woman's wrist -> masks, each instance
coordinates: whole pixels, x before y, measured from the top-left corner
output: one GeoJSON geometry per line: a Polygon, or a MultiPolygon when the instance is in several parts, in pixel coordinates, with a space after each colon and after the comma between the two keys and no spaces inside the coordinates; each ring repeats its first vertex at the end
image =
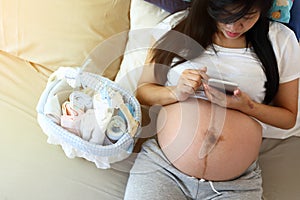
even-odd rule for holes
{"type": "Polygon", "coordinates": [[[252,100],[248,100],[246,104],[240,109],[239,110],[244,113],[248,115],[249,116],[255,117],[256,116],[257,108],[259,107],[259,103],[256,102],[252,100]]]}
{"type": "Polygon", "coordinates": [[[167,93],[168,97],[168,100],[169,104],[175,103],[179,101],[180,101],[179,95],[177,91],[176,86],[166,86],[167,91],[168,89],[168,95],[167,93]]]}

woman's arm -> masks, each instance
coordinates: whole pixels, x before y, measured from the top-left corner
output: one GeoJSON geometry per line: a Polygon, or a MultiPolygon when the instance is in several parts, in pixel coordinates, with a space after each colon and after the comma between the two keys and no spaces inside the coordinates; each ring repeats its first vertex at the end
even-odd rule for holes
{"type": "Polygon", "coordinates": [[[298,106],[298,79],[291,81],[286,83],[280,84],[278,92],[273,101],[273,106],[266,105],[253,102],[253,108],[249,107],[244,110],[245,113],[256,118],[261,121],[265,123],[279,128],[285,129],[289,129],[295,126],[297,116],[298,106]]]}
{"type": "MultiPolygon", "coordinates": [[[[136,96],[140,103],[144,105],[156,105],[154,104],[162,105],[166,105],[185,100],[192,94],[194,94],[195,90],[199,88],[202,83],[202,79],[207,79],[208,78],[206,74],[206,67],[200,70],[194,69],[190,69],[184,70],[180,77],[177,86],[164,86],[165,83],[160,80],[166,80],[168,70],[163,70],[159,70],[159,74],[162,78],[155,77],[154,69],[155,65],[152,63],[146,62],[143,69],[142,75],[139,81],[138,86],[136,93],[136,96]]],[[[158,66],[159,68],[161,69],[165,66],[158,66]]]]}
{"type": "Polygon", "coordinates": [[[206,85],[205,84],[205,88],[208,94],[211,101],[221,106],[238,110],[261,121],[261,122],[277,127],[277,128],[288,129],[292,128],[296,122],[298,107],[298,79],[292,81],[280,84],[278,92],[275,97],[273,101],[273,105],[267,105],[255,102],[245,93],[239,90],[236,90],[234,95],[226,97],[224,102],[224,94],[223,97],[223,101],[220,97],[222,94],[206,85]]]}
{"type": "MultiPolygon", "coordinates": [[[[173,93],[171,87],[166,87],[156,79],[154,71],[154,64],[150,63],[149,60],[149,53],[144,66],[142,74],[138,83],[138,87],[136,92],[136,96],[140,103],[140,104],[145,105],[165,105],[173,103],[177,101],[176,97],[173,93]]],[[[160,74],[163,76],[168,76],[165,74],[160,74]]]]}
{"type": "Polygon", "coordinates": [[[139,101],[142,105],[147,105],[151,106],[152,105],[166,105],[174,103],[178,101],[176,98],[176,97],[173,92],[172,93],[173,88],[159,85],[154,83],[146,83],[144,84],[139,86],[137,90],[136,96],[139,101]]]}

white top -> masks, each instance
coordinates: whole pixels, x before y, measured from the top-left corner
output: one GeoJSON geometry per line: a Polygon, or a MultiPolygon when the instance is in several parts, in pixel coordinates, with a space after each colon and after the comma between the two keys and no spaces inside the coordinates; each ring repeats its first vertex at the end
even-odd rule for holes
{"type": "MultiPolygon", "coordinates": [[[[210,77],[221,79],[237,83],[242,91],[247,93],[252,99],[258,102],[262,102],[265,95],[265,89],[264,85],[266,80],[266,77],[263,71],[261,63],[254,52],[252,48],[225,48],[217,45],[213,45],[217,51],[217,55],[211,47],[205,50],[204,54],[197,58],[178,65],[170,70],[167,76],[167,80],[166,85],[176,85],[183,70],[192,68],[196,69],[200,69],[206,66],[208,70],[207,73],[210,77]]],[[[277,22],[271,22],[270,25],[269,36],[273,46],[279,69],[280,83],[288,82],[296,79],[300,77],[300,47],[294,33],[284,25],[277,22]]],[[[264,129],[263,134],[264,137],[280,138],[284,138],[291,135],[300,135],[300,124],[295,127],[294,129],[287,131],[268,126],[268,125],[261,123],[264,129]],[[297,128],[297,132],[293,131],[297,128]]]]}

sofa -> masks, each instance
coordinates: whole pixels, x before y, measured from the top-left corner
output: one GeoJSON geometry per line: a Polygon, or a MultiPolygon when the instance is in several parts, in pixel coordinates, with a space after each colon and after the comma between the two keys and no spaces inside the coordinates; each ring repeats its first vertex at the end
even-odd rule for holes
{"type": "MultiPolygon", "coordinates": [[[[52,199],[63,200],[93,200],[97,199],[106,200],[119,200],[123,198],[130,169],[138,152],[143,139],[139,140],[131,156],[119,162],[113,163],[109,169],[98,169],[94,163],[78,157],[71,159],[67,157],[59,145],[51,145],[47,143],[47,138],[37,121],[37,114],[36,107],[40,97],[47,84],[49,76],[60,67],[81,67],[89,58],[94,61],[85,70],[105,76],[130,90],[136,85],[135,79],[129,79],[140,72],[132,67],[141,65],[142,60],[140,56],[144,56],[147,45],[147,39],[137,39],[136,34],[147,36],[146,32],[168,17],[170,13],[148,2],[140,0],[64,0],[46,0],[42,1],[28,0],[1,0],[0,8],[1,12],[0,53],[0,116],[1,123],[0,158],[0,200],[19,200],[28,199],[48,200],[52,199]],[[136,40],[142,40],[145,44],[136,46],[136,40]]],[[[295,200],[300,198],[300,136],[300,125],[289,131],[276,130],[282,132],[282,138],[264,138],[259,157],[263,177],[264,199],[269,200],[295,200]]],[[[152,137],[147,131],[156,113],[148,114],[144,111],[142,130],[147,136],[152,137]]]]}

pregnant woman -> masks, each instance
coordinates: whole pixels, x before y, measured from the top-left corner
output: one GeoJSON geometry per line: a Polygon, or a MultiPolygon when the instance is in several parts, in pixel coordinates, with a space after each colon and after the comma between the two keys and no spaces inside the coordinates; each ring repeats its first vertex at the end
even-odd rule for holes
{"type": "Polygon", "coordinates": [[[162,105],[157,120],[157,138],[146,141],[133,166],[128,182],[125,195],[125,200],[156,199],[170,200],[179,199],[262,199],[262,180],[259,167],[256,162],[260,146],[265,123],[283,129],[292,128],[295,124],[297,113],[298,86],[300,55],[299,45],[293,32],[283,25],[275,22],[270,22],[267,17],[272,1],[268,0],[193,0],[190,10],[186,18],[157,41],[149,54],[137,91],[137,97],[142,105],[162,105]],[[220,79],[238,84],[238,88],[234,90],[232,94],[227,94],[213,87],[208,83],[210,78],[220,79]],[[199,88],[203,89],[206,99],[192,97],[199,88]]]}

